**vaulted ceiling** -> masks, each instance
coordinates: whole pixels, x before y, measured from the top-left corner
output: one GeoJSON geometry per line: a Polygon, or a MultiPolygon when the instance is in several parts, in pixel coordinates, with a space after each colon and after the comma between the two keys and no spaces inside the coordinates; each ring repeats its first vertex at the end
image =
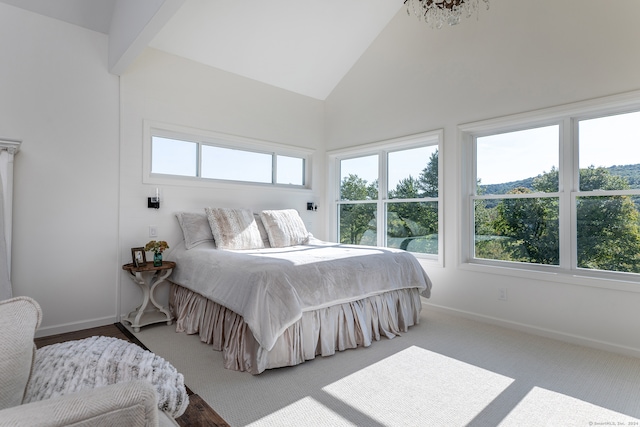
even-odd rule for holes
{"type": "Polygon", "coordinates": [[[284,89],[321,100],[325,99],[368,47],[402,7],[402,0],[324,0],[320,1],[278,0],[260,1],[210,0],[0,0],[5,3],[109,35],[109,71],[121,75],[144,48],[151,47],[284,89]]]}

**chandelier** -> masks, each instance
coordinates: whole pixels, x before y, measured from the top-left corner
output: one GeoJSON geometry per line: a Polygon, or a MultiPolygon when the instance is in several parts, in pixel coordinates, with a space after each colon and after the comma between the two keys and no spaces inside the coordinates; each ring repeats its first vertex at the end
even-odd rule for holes
{"type": "MultiPolygon", "coordinates": [[[[459,23],[464,14],[467,18],[478,12],[480,0],[403,0],[407,7],[407,15],[415,14],[419,20],[424,17],[425,23],[429,24],[432,28],[441,28],[445,23],[451,26],[459,23]]],[[[489,10],[489,0],[482,0],[486,5],[486,9],[489,10]]]]}

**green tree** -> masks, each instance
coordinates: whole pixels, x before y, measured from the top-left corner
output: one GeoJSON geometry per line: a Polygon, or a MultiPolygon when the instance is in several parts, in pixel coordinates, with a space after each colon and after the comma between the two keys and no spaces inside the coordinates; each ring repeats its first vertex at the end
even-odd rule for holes
{"type": "MultiPolygon", "coordinates": [[[[401,202],[395,203],[390,202],[388,205],[387,224],[387,236],[396,238],[403,237],[411,237],[418,235],[419,231],[416,226],[416,221],[420,215],[420,208],[414,203],[401,202]]],[[[395,189],[389,191],[389,199],[403,199],[416,198],[420,196],[420,189],[418,180],[409,175],[409,177],[401,180],[397,185],[395,189]]]]}
{"type": "MultiPolygon", "coordinates": [[[[508,255],[510,260],[555,265],[559,264],[558,202],[556,198],[533,198],[503,199],[496,208],[497,215],[492,225],[497,234],[508,237],[510,239],[501,240],[503,248],[508,255]]],[[[524,194],[531,193],[530,189],[518,187],[507,194],[524,194]]]]}
{"type": "MultiPolygon", "coordinates": [[[[615,271],[640,272],[640,216],[631,197],[622,195],[610,196],[583,196],[576,198],[578,267],[615,271]]],[[[495,207],[496,215],[491,224],[495,234],[506,238],[500,240],[504,256],[492,259],[505,259],[516,261],[558,265],[559,261],[559,235],[558,202],[557,198],[530,198],[504,199],[495,207]]],[[[605,168],[591,167],[579,170],[581,191],[606,190],[622,190],[629,189],[629,184],[625,178],[613,175],[605,168]]],[[[534,178],[532,186],[535,192],[558,192],[559,174],[555,167],[549,172],[534,178]]],[[[530,189],[518,187],[507,194],[523,194],[532,193],[530,189]]]]}
{"type": "MultiPolygon", "coordinates": [[[[375,215],[377,205],[372,203],[360,204],[340,204],[340,243],[357,244],[361,244],[362,238],[367,230],[372,230],[375,234],[376,226],[375,215]]],[[[367,181],[353,174],[349,174],[348,176],[343,178],[340,188],[340,196],[341,200],[359,201],[366,200],[376,200],[378,197],[378,187],[377,180],[369,184],[367,181]]]]}
{"type": "MultiPolygon", "coordinates": [[[[577,236],[578,266],[585,268],[629,272],[640,272],[640,230],[638,225],[640,217],[633,200],[630,196],[615,196],[578,197],[577,202],[577,236]]],[[[606,169],[601,167],[597,168],[591,167],[580,170],[580,187],[582,191],[603,190],[621,190],[630,188],[626,179],[612,174],[606,169]]]]}
{"type": "Polygon", "coordinates": [[[365,180],[353,174],[349,174],[347,177],[343,178],[340,188],[340,196],[341,200],[376,200],[378,197],[378,189],[377,180],[376,180],[370,184],[365,180]]]}
{"type": "MultiPolygon", "coordinates": [[[[481,199],[474,202],[474,220],[475,242],[474,246],[475,250],[475,257],[488,259],[507,260],[505,256],[500,241],[501,237],[497,236],[493,224],[496,218],[496,211],[495,207],[489,207],[487,201],[481,199]]],[[[481,185],[481,180],[478,180],[476,185],[478,196],[485,193],[485,187],[481,185]]]]}
{"type": "MultiPolygon", "coordinates": [[[[407,245],[413,238],[421,238],[427,240],[426,236],[437,235],[435,240],[431,237],[430,246],[437,248],[438,212],[437,202],[393,202],[393,199],[413,199],[438,196],[438,153],[436,150],[430,157],[428,163],[417,178],[409,176],[398,183],[395,188],[388,191],[387,234],[389,238],[400,238],[405,250],[407,245]]],[[[340,243],[362,244],[364,236],[376,236],[376,219],[377,205],[369,203],[340,204],[340,243]]],[[[340,196],[341,200],[357,201],[378,199],[378,184],[377,180],[370,184],[365,180],[355,175],[351,174],[343,178],[340,189],[340,196]]],[[[374,240],[363,242],[369,244],[376,244],[374,240]]],[[[434,252],[433,247],[429,251],[434,252]]]]}
{"type": "MultiPolygon", "coordinates": [[[[409,243],[414,242],[413,249],[422,252],[437,253],[438,211],[437,202],[390,202],[388,203],[387,222],[387,237],[394,239],[401,239],[399,245],[400,249],[407,249],[409,243]]],[[[415,199],[438,196],[438,150],[431,155],[427,164],[417,179],[410,175],[398,183],[395,189],[389,191],[389,199],[415,199]]]]}
{"type": "Polygon", "coordinates": [[[438,197],[438,172],[439,154],[437,149],[435,152],[431,154],[428,164],[421,173],[418,179],[419,187],[422,191],[421,197],[438,197]]]}

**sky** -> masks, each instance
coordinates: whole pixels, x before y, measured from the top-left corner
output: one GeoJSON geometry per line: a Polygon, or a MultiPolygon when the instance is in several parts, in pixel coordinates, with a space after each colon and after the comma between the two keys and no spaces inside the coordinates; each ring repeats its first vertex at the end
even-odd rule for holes
{"type": "MultiPolygon", "coordinates": [[[[544,127],[477,138],[477,177],[483,185],[503,183],[534,177],[559,167],[559,125],[544,127]]],[[[581,168],[633,164],[640,164],[640,112],[579,121],[580,148],[579,163],[581,168]]],[[[270,182],[271,155],[208,147],[205,151],[210,151],[210,160],[202,172],[206,176],[208,171],[213,171],[219,177],[260,182],[270,182]],[[215,162],[215,150],[227,151],[222,162],[215,162]]],[[[159,166],[156,170],[181,175],[194,176],[196,167],[194,161],[180,162],[177,158],[195,159],[196,144],[192,142],[179,142],[164,138],[154,137],[154,166],[159,166]],[[155,155],[162,151],[166,152],[164,156],[155,155]]],[[[389,188],[394,189],[400,180],[410,177],[417,178],[426,166],[432,153],[437,149],[437,145],[388,153],[389,188]]],[[[341,160],[341,180],[350,173],[356,174],[370,183],[378,178],[378,155],[341,160]]],[[[278,156],[278,182],[301,184],[301,159],[278,156]]]]}
{"type": "MultiPolygon", "coordinates": [[[[400,181],[409,177],[418,178],[423,169],[427,166],[432,153],[437,151],[438,146],[429,146],[413,149],[389,152],[388,169],[389,189],[394,189],[400,181]]],[[[341,160],[341,180],[350,174],[355,174],[364,179],[370,183],[378,178],[378,155],[372,155],[351,159],[341,160]]]]}
{"type": "MultiPolygon", "coordinates": [[[[200,175],[205,178],[211,178],[253,182],[268,183],[272,182],[272,153],[261,153],[203,145],[202,150],[202,164],[200,175]]],[[[196,176],[198,143],[153,136],[152,157],[153,168],[152,173],[161,173],[186,176],[196,176]]],[[[304,159],[287,156],[277,155],[277,182],[283,184],[304,185],[304,159]]]]}
{"type": "MultiPolygon", "coordinates": [[[[511,182],[537,176],[559,166],[559,125],[478,138],[477,141],[477,177],[483,185],[511,182]]],[[[640,163],[640,112],[580,121],[579,126],[579,164],[579,168],[635,164],[640,163]]]]}

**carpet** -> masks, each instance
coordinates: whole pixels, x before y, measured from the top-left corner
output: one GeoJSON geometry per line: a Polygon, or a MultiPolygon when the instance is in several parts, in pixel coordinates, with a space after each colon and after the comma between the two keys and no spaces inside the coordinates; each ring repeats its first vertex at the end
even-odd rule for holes
{"type": "Polygon", "coordinates": [[[640,360],[470,320],[424,306],[420,323],[401,336],[376,342],[371,347],[348,350],[326,358],[320,357],[298,366],[269,370],[257,376],[224,369],[221,353],[200,342],[198,337],[175,333],[175,326],[155,325],[144,328],[135,336],[152,351],[169,361],[184,375],[186,383],[232,426],[563,426],[640,426],[640,360]]]}

